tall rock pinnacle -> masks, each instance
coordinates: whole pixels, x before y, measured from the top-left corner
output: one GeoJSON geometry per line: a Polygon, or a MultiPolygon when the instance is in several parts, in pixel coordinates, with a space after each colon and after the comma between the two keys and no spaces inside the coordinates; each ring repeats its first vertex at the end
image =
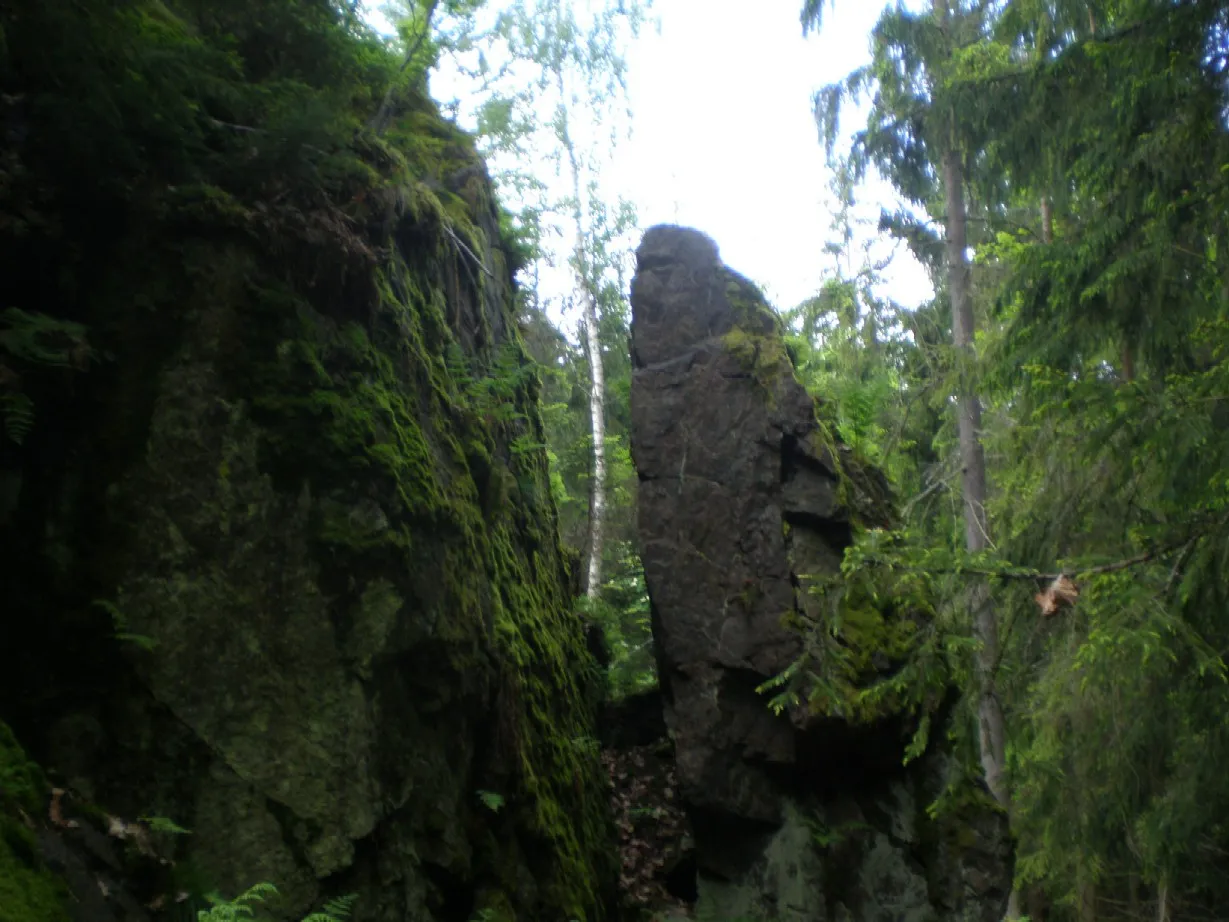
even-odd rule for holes
{"type": "MultiPolygon", "coordinates": [[[[982,811],[963,825],[976,831],[959,856],[918,829],[924,808],[943,785],[950,759],[935,751],[907,769],[902,765],[906,723],[890,719],[869,727],[804,714],[775,715],[757,689],[799,658],[804,638],[786,623],[790,616],[824,617],[809,583],[836,573],[853,535],[853,516],[842,503],[838,467],[848,469],[846,450],[825,437],[811,397],[797,380],[775,315],[754,285],[722,264],[714,241],[693,229],[661,225],[645,232],[632,289],[632,452],[640,480],[639,529],[667,725],[673,740],[680,784],[694,830],[699,897],[714,918],[819,919],[997,919],[1009,880],[1001,817],[982,811]],[[818,846],[815,828],[850,830],[837,844],[818,846]]],[[[861,519],[876,516],[876,503],[859,503],[861,519]]],[[[872,471],[859,481],[883,486],[872,471]]]]}

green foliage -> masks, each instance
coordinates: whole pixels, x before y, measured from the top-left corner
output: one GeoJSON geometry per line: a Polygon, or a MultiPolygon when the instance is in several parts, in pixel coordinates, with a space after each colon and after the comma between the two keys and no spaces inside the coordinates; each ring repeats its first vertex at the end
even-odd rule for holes
{"type": "Polygon", "coordinates": [[[151,831],[158,833],[164,833],[172,835],[190,835],[191,831],[179,825],[172,820],[165,817],[157,816],[142,816],[138,818],[142,823],[146,824],[151,831]]]}
{"type": "Polygon", "coordinates": [[[0,922],[66,922],[70,919],[68,894],[62,884],[40,860],[33,835],[17,821],[0,815],[0,922]]]}
{"type": "Polygon", "coordinates": [[[342,922],[349,918],[358,899],[357,894],[348,894],[328,900],[320,910],[306,916],[303,922],[342,922]]]}
{"type": "Polygon", "coordinates": [[[505,800],[501,795],[495,792],[484,790],[480,790],[476,792],[481,803],[488,809],[497,813],[504,806],[505,800]]]}
{"type": "MultiPolygon", "coordinates": [[[[817,116],[830,150],[837,146],[841,103],[866,92],[873,102],[866,127],[854,133],[850,156],[855,177],[877,167],[908,204],[880,224],[904,239],[935,275],[940,298],[911,317],[887,315],[905,335],[894,350],[855,330],[850,304],[862,304],[845,279],[835,280],[796,317],[794,353],[809,385],[838,404],[830,413],[838,433],[884,464],[904,501],[898,529],[860,534],[844,563],[850,585],[840,606],[858,608],[860,584],[879,605],[922,612],[934,640],[904,651],[910,662],[970,686],[974,641],[960,602],[970,579],[990,579],[1003,642],[995,679],[1006,713],[1018,880],[1048,892],[1060,917],[1070,918],[1091,884],[1109,901],[1132,899],[1138,912],[1212,911],[1229,896],[1219,862],[1229,845],[1222,817],[1229,791],[1223,774],[1229,638],[1228,416],[1229,314],[1223,255],[1229,185],[1224,10],[1218,3],[1014,1],[1003,4],[942,3],[886,11],[875,31],[872,63],[817,97],[817,116]],[[981,336],[975,361],[956,360],[944,347],[942,240],[926,225],[944,214],[937,156],[953,144],[959,148],[969,198],[974,296],[981,336]],[[983,555],[963,553],[955,439],[944,408],[962,386],[982,395],[993,544],[983,555]],[[1058,571],[1070,575],[1081,591],[1075,605],[1043,619],[1033,597],[1058,571]],[[807,314],[839,318],[824,326],[807,314]]],[[[976,736],[967,702],[952,729],[965,742],[976,736]]],[[[825,3],[807,2],[803,23],[817,26],[825,3]]],[[[896,691],[907,701],[925,697],[923,683],[896,691]]],[[[833,697],[834,680],[822,674],[810,681],[833,697]]]]}
{"type": "Polygon", "coordinates": [[[941,702],[961,653],[969,650],[969,643],[934,607],[939,594],[932,576],[923,569],[885,566],[876,551],[884,546],[902,546],[900,535],[872,529],[860,532],[854,545],[846,552],[839,575],[810,581],[810,591],[823,600],[820,613],[795,622],[806,640],[802,655],[780,674],[762,685],[761,691],[778,690],[768,705],[778,712],[799,706],[856,723],[873,722],[892,715],[916,715],[915,737],[906,756],[909,761],[924,750],[930,726],[928,717],[941,702]]]}
{"type": "Polygon", "coordinates": [[[155,650],[157,646],[157,640],[151,637],[127,631],[128,621],[122,610],[114,603],[107,600],[94,600],[93,604],[104,611],[111,619],[114,629],[114,635],[118,640],[134,644],[144,650],[149,651],[155,650]]]}
{"type": "MultiPolygon", "coordinates": [[[[579,600],[580,612],[601,626],[612,656],[607,675],[609,693],[620,696],[652,687],[656,682],[648,600],[639,554],[635,515],[637,479],[630,453],[630,424],[631,361],[628,347],[630,312],[625,296],[630,274],[629,255],[617,246],[633,225],[634,215],[622,208],[611,212],[595,204],[591,266],[603,274],[598,293],[598,330],[606,387],[605,416],[607,463],[605,539],[603,549],[603,585],[597,599],[579,600]]],[[[579,551],[587,548],[592,450],[588,400],[590,373],[588,352],[569,340],[540,308],[530,307],[522,323],[526,344],[537,365],[542,384],[541,401],[545,435],[551,462],[552,493],[558,512],[564,542],[579,551]]]]}
{"type": "Polygon", "coordinates": [[[7,724],[0,722],[0,797],[5,807],[17,807],[30,814],[40,813],[48,790],[46,781],[38,767],[29,760],[7,724]]]}
{"type": "Polygon", "coordinates": [[[32,400],[22,389],[23,372],[40,368],[84,369],[92,353],[86,343],[84,326],[78,323],[56,319],[43,313],[32,313],[16,308],[8,308],[0,313],[0,415],[6,436],[14,443],[20,444],[33,426],[35,410],[32,400]]]}
{"type": "MultiPolygon", "coordinates": [[[[586,615],[601,623],[613,653],[609,684],[616,693],[645,684],[652,671],[651,645],[646,617],[634,523],[635,478],[628,447],[630,380],[626,299],[630,238],[637,221],[628,202],[606,203],[598,194],[597,177],[626,121],[620,107],[626,80],[625,43],[640,30],[648,4],[618,2],[577,6],[552,0],[503,4],[489,30],[474,32],[469,54],[458,57],[458,71],[474,92],[457,113],[473,122],[497,184],[512,210],[503,217],[504,230],[526,275],[548,265],[570,265],[577,280],[569,297],[543,294],[525,306],[524,334],[541,371],[545,439],[552,463],[552,496],[558,509],[565,542],[584,558],[589,555],[595,445],[591,433],[589,394],[596,360],[604,373],[605,471],[602,539],[596,549],[601,565],[600,598],[586,604],[586,615]],[[600,358],[569,340],[545,316],[548,309],[574,310],[577,305],[592,305],[600,358]],[[569,180],[562,194],[556,191],[560,174],[569,180]]],[[[589,334],[590,319],[584,319],[577,333],[589,334]]]]}
{"type": "Polygon", "coordinates": [[[199,911],[197,915],[198,922],[238,922],[243,919],[255,919],[255,909],[268,898],[277,895],[277,888],[272,883],[258,883],[231,900],[214,899],[209,909],[199,911]]]}
{"type": "MultiPolygon", "coordinates": [[[[577,600],[581,611],[602,627],[610,653],[610,664],[607,670],[608,689],[612,697],[619,698],[654,688],[657,680],[651,629],[649,599],[638,554],[634,547],[612,547],[607,559],[611,562],[608,578],[598,598],[577,600]]],[[[617,504],[615,514],[624,513],[625,508],[617,504]]]]}
{"type": "Polygon", "coordinates": [[[57,320],[42,314],[33,314],[14,308],[9,308],[0,314],[0,349],[7,353],[13,361],[61,367],[70,367],[89,355],[87,351],[84,355],[73,355],[84,346],[85,330],[81,324],[57,320]]]}
{"type": "Polygon", "coordinates": [[[42,860],[32,831],[28,828],[29,818],[39,816],[45,807],[48,785],[39,768],[30,761],[6,724],[0,721],[0,922],[65,922],[69,919],[67,890],[42,860]]]}
{"type": "MultiPolygon", "coordinates": [[[[213,898],[211,907],[197,912],[197,922],[258,922],[261,918],[258,910],[268,899],[278,895],[277,889],[272,883],[257,883],[231,900],[213,898]]],[[[306,915],[301,922],[343,922],[350,917],[358,895],[348,895],[330,900],[319,910],[306,915]]]]}
{"type": "Polygon", "coordinates": [[[841,844],[852,834],[873,828],[868,824],[861,821],[851,821],[834,826],[830,826],[819,817],[812,815],[805,818],[814,842],[822,851],[841,844]]]}

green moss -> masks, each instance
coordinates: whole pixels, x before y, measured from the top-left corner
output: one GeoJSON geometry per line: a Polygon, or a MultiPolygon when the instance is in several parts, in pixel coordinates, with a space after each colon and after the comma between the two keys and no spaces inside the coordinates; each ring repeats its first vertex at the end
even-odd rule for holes
{"type": "MultiPolygon", "coordinates": [[[[487,838],[473,860],[475,882],[488,884],[489,907],[509,917],[597,919],[604,891],[616,875],[603,772],[592,738],[599,685],[572,603],[570,582],[549,499],[549,468],[542,448],[524,448],[537,424],[531,361],[517,338],[475,356],[461,353],[443,291],[459,283],[476,305],[497,281],[469,272],[449,233],[456,233],[477,254],[485,251],[475,214],[491,207],[486,184],[470,179],[458,195],[445,194],[419,183],[405,188],[404,207],[420,233],[414,251],[397,250],[373,272],[374,308],[361,319],[330,318],[297,297],[275,297],[265,315],[273,329],[253,396],[269,466],[288,488],[305,478],[320,510],[314,535],[325,580],[352,586],[360,598],[350,627],[352,654],[365,670],[379,638],[409,619],[447,645],[434,682],[499,688],[507,748],[478,769],[480,785],[504,794],[508,803],[499,815],[479,811],[475,822],[512,824],[501,836],[487,838]],[[357,477],[379,513],[363,513],[330,494],[357,477]],[[536,885],[535,905],[527,905],[515,882],[527,872],[536,885]]],[[[407,158],[434,163],[430,172],[444,174],[458,139],[446,132],[418,139],[407,158]]],[[[510,290],[499,294],[511,320],[510,290]]]]}
{"type": "Polygon", "coordinates": [[[736,273],[724,268],[724,294],[734,316],[734,327],[723,336],[723,345],[762,390],[771,409],[777,405],[780,391],[784,383],[793,381],[793,367],[785,350],[781,334],[781,321],[768,305],[762,293],[754,284],[736,273]]]}
{"type": "Polygon", "coordinates": [[[815,457],[822,459],[837,473],[838,498],[842,506],[849,511],[853,523],[860,527],[890,527],[896,520],[893,498],[888,480],[868,458],[838,440],[834,418],[820,406],[816,414],[817,427],[810,437],[810,448],[815,457]]]}
{"type": "Polygon", "coordinates": [[[722,267],[721,271],[724,277],[724,292],[727,300],[734,313],[737,325],[746,332],[761,335],[772,334],[779,337],[782,331],[782,325],[780,319],[768,305],[767,299],[759,288],[747,279],[726,267],[722,267]]]}
{"type": "Polygon", "coordinates": [[[48,791],[46,781],[37,766],[29,760],[8,726],[0,721],[0,796],[11,806],[17,807],[32,815],[40,812],[48,791]]]}
{"type": "Polygon", "coordinates": [[[16,821],[0,816],[0,922],[66,922],[70,918],[67,908],[67,894],[63,884],[42,863],[38,855],[32,835],[16,821]]]}
{"type": "Polygon", "coordinates": [[[737,360],[740,366],[751,378],[764,397],[769,411],[779,406],[782,388],[788,383],[793,383],[793,370],[779,338],[772,334],[752,332],[741,326],[736,326],[722,337],[723,348],[737,360]]]}
{"type": "Polygon", "coordinates": [[[513,667],[512,680],[519,706],[515,716],[522,808],[532,831],[554,854],[538,878],[548,904],[569,918],[593,918],[603,880],[613,865],[603,776],[595,748],[585,744],[594,730],[594,679],[583,668],[588,659],[578,621],[571,613],[555,538],[550,568],[516,550],[514,536],[506,524],[493,532],[491,545],[496,583],[503,590],[495,613],[501,658],[513,667]]]}
{"type": "Polygon", "coordinates": [[[26,756],[6,724],[0,722],[0,922],[68,922],[67,893],[62,883],[43,865],[32,833],[24,824],[29,818],[41,816],[48,788],[41,772],[26,756]]]}

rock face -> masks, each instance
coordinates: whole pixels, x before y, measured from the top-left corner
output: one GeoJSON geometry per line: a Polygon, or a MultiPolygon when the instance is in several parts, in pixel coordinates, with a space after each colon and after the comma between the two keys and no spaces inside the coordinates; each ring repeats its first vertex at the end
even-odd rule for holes
{"type": "Polygon", "coordinates": [[[801,652],[801,636],[782,624],[783,617],[798,611],[821,616],[809,580],[835,572],[852,537],[851,513],[841,503],[837,468],[843,449],[824,440],[811,398],[796,380],[775,317],[755,287],[721,263],[715,243],[695,230],[666,226],[649,229],[637,253],[637,270],[632,286],[632,451],[640,479],[639,524],[668,727],[673,738],[679,778],[695,833],[700,902],[715,918],[816,919],[999,919],[1007,895],[1009,851],[1001,822],[993,811],[975,810],[946,827],[927,821],[924,809],[946,782],[946,758],[937,751],[902,769],[906,727],[894,721],[859,729],[834,720],[775,716],[756,688],[791,664],[801,652]]]}
{"type": "Polygon", "coordinates": [[[424,98],[410,101],[397,131],[419,142],[395,157],[378,145],[353,151],[373,183],[352,201],[257,201],[250,186],[184,201],[192,190],[146,188],[158,208],[110,225],[108,234],[56,246],[92,252],[95,273],[70,306],[49,295],[39,309],[73,311],[104,360],[77,386],[57,370],[29,378],[38,416],[25,441],[0,452],[0,582],[6,590],[0,629],[0,713],[34,757],[74,792],[122,816],[163,816],[190,830],[176,856],[202,886],[230,895],[258,882],[273,882],[285,896],[276,910],[296,918],[328,897],[358,892],[355,919],[460,922],[484,911],[502,919],[600,919],[614,892],[618,864],[595,735],[600,679],[572,609],[571,581],[559,541],[537,406],[537,379],[516,331],[512,268],[487,177],[471,143],[424,98]]]}

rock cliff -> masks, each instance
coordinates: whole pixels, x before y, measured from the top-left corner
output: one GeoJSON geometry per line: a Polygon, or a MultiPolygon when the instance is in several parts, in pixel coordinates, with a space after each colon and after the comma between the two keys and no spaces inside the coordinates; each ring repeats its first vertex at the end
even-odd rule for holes
{"type": "MultiPolygon", "coordinates": [[[[173,848],[183,891],[233,893],[266,880],[283,892],[277,913],[296,916],[328,897],[357,892],[356,920],[463,922],[484,911],[499,919],[601,919],[612,898],[618,868],[594,723],[601,681],[572,608],[571,579],[559,539],[537,406],[537,379],[516,330],[512,247],[502,231],[489,180],[470,139],[411,91],[383,139],[358,129],[359,118],[335,111],[310,140],[203,117],[218,84],[199,79],[200,100],[158,80],[167,60],[218,69],[230,81],[243,54],[262,55],[242,76],[333,105],[358,66],[326,59],[340,47],[361,63],[383,53],[333,22],[342,7],[326,3],[303,36],[236,3],[185,20],[161,4],[133,3],[123,16],[76,17],[73,5],[27,3],[7,23],[5,122],[21,127],[7,153],[4,194],[40,210],[40,222],[0,222],[1,266],[14,301],[84,328],[93,357],[80,366],[22,370],[36,415],[21,442],[0,445],[0,720],[79,803],[93,802],[122,817],[161,816],[189,830],[173,848]],[[72,35],[102,43],[127,69],[81,91],[130,95],[90,142],[113,157],[97,184],[71,157],[83,142],[69,131],[98,114],[65,93],[44,46],[72,35]],[[201,142],[171,149],[134,99],[155,86],[160,121],[201,142]],[[309,62],[281,83],[276,68],[307,49],[309,62]],[[247,15],[238,39],[225,24],[247,15]]],[[[263,115],[265,102],[242,83],[224,101],[263,115]]],[[[15,861],[0,839],[0,876],[15,861]]]]}
{"type": "MultiPolygon", "coordinates": [[[[718,919],[861,920],[999,919],[1010,879],[1004,826],[993,810],[975,809],[939,825],[927,819],[925,808],[946,783],[947,755],[935,749],[906,769],[901,766],[908,726],[890,718],[868,728],[799,713],[776,716],[756,688],[788,667],[802,652],[802,637],[784,623],[794,612],[824,617],[808,584],[837,570],[855,526],[841,478],[844,449],[824,437],[811,399],[794,375],[776,318],[754,286],[721,263],[715,243],[695,230],[662,226],[645,233],[632,286],[632,451],[640,480],[639,523],[666,720],[674,745],[679,779],[694,833],[700,910],[718,919]]],[[[882,491],[869,490],[861,517],[883,514],[882,491]]]]}

